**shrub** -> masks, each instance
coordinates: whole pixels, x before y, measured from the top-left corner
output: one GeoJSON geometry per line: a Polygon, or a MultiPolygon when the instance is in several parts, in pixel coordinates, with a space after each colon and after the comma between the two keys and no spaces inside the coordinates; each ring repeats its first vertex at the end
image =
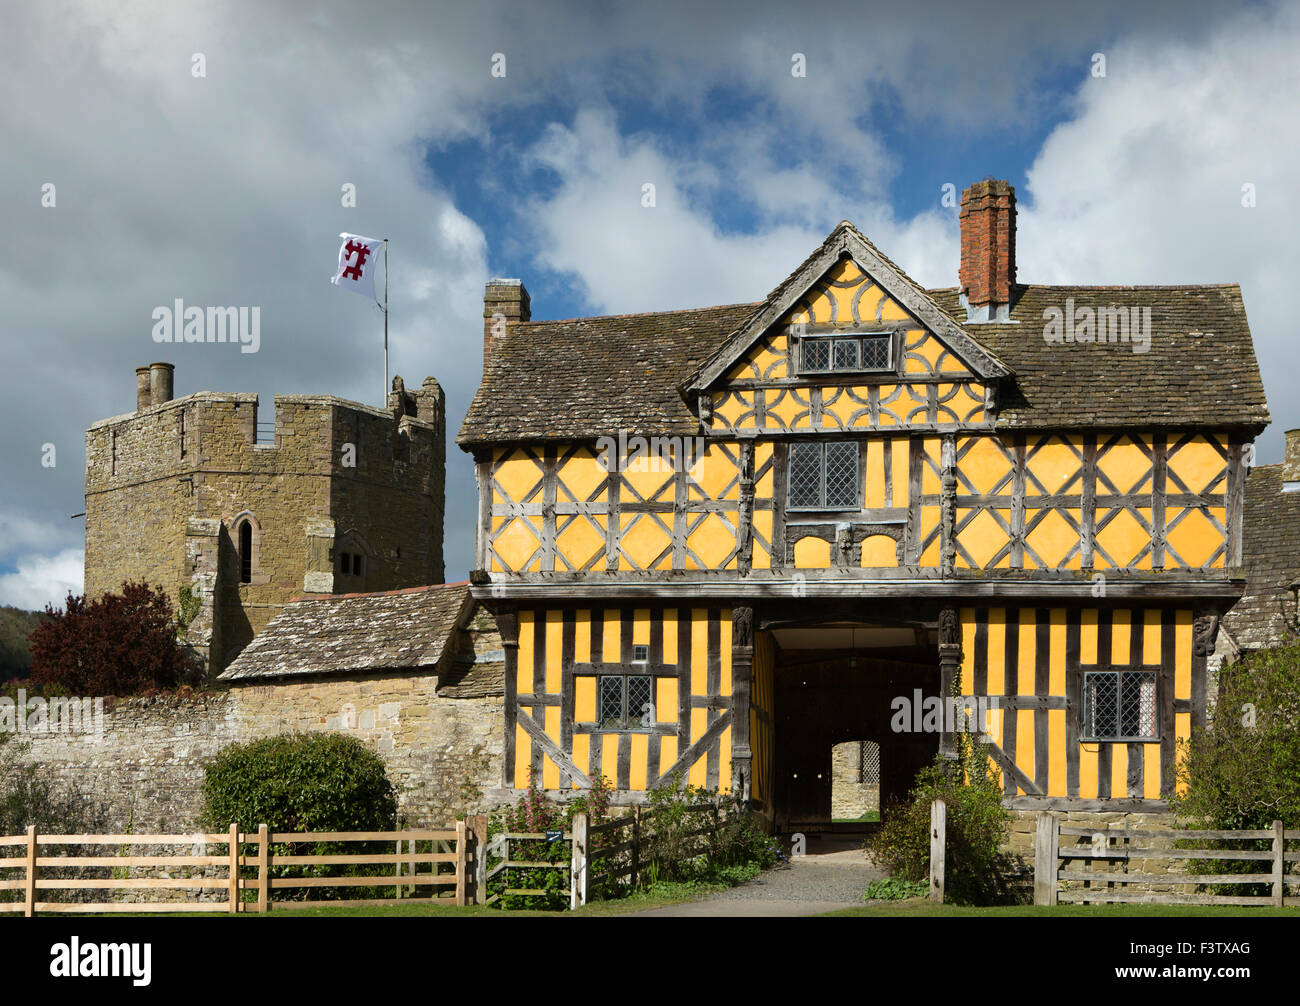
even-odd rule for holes
{"type": "MultiPolygon", "coordinates": [[[[1180,792],[1171,797],[1171,807],[1194,827],[1215,830],[1267,830],[1276,819],[1289,829],[1300,827],[1300,698],[1300,644],[1256,652],[1222,671],[1216,712],[1204,729],[1194,730],[1190,740],[1180,744],[1180,792]]],[[[1259,861],[1196,859],[1189,861],[1189,872],[1196,874],[1261,873],[1259,861]]],[[[1268,895],[1269,885],[1215,886],[1213,894],[1268,895]]],[[[1230,842],[1233,849],[1262,851],[1271,849],[1271,842],[1230,842]]],[[[1213,849],[1217,842],[1185,841],[1179,847],[1213,849]]]]}
{"type": "Polygon", "coordinates": [[[356,738],[336,733],[284,734],[222,748],[207,767],[202,788],[204,826],[222,832],[234,821],[246,830],[254,830],[263,822],[273,831],[354,831],[391,830],[396,826],[397,796],[381,758],[356,738]]]}
{"type": "MultiPolygon", "coordinates": [[[[511,839],[509,845],[510,860],[557,865],[553,868],[505,868],[489,881],[489,894],[499,895],[495,907],[561,910],[569,906],[571,849],[568,841],[558,841],[511,839]],[[541,890],[541,895],[506,895],[506,890],[541,890]]],[[[489,840],[504,832],[532,834],[543,834],[548,831],[570,832],[575,815],[586,812],[590,827],[608,821],[612,783],[602,775],[596,775],[591,788],[572,800],[561,805],[549,800],[530,776],[529,788],[516,804],[493,815],[489,823],[489,840]]],[[[603,836],[592,836],[588,851],[593,873],[600,871],[599,849],[609,841],[603,836]]],[[[501,861],[501,855],[491,855],[488,860],[489,870],[501,861]]]]}
{"type": "Polygon", "coordinates": [[[185,654],[177,641],[178,621],[166,593],[145,583],[124,583],[120,593],[108,593],[93,601],[69,593],[62,611],[46,605],[47,618],[32,631],[30,639],[32,669],[31,680],[37,686],[58,688],[75,695],[132,695],[151,690],[175,688],[186,670],[185,654]]]}
{"type": "Polygon", "coordinates": [[[1007,878],[1015,867],[1014,860],[999,851],[1009,832],[1011,814],[1002,806],[1000,786],[987,770],[987,759],[977,747],[965,761],[966,769],[941,757],[918,773],[913,789],[904,803],[893,802],[883,816],[883,825],[865,844],[877,865],[888,870],[897,881],[928,882],[931,804],[936,798],[945,800],[946,811],[945,896],[956,903],[993,904],[1016,900],[1007,878]]]}
{"type": "MultiPolygon", "coordinates": [[[[335,733],[282,735],[224,747],[207,767],[202,792],[201,824],[212,831],[224,832],[232,822],[251,832],[264,822],[272,832],[386,831],[396,828],[397,795],[379,756],[355,738],[335,733]]],[[[272,856],[392,853],[392,842],[355,843],[316,842],[272,845],[272,856]]],[[[319,876],[360,876],[392,874],[392,866],[352,866],[342,870],[332,866],[272,866],[272,876],[286,879],[319,876]]],[[[391,886],[386,890],[364,887],[290,889],[298,899],[369,898],[391,893],[391,886]]]]}

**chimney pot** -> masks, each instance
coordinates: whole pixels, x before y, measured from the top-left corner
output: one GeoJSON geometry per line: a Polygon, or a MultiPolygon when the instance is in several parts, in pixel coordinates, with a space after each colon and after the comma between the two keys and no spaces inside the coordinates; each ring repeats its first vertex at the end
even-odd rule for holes
{"type": "Polygon", "coordinates": [[[987,179],[969,186],[962,194],[960,214],[961,232],[961,260],[959,276],[960,295],[969,321],[1007,321],[1016,272],[1015,261],[1015,240],[1016,218],[1014,187],[1004,180],[987,179]]]}
{"type": "Polygon", "coordinates": [[[150,407],[151,403],[151,386],[150,367],[146,366],[136,367],[137,387],[136,411],[141,411],[150,407]]]}
{"type": "Polygon", "coordinates": [[[150,397],[151,405],[156,406],[172,400],[174,383],[174,366],[170,363],[156,362],[149,365],[150,383],[150,397]]]}
{"type": "Polygon", "coordinates": [[[495,278],[489,280],[485,286],[484,305],[484,369],[495,351],[496,345],[505,335],[509,324],[529,321],[531,317],[529,294],[520,279],[510,278],[495,278]]]}

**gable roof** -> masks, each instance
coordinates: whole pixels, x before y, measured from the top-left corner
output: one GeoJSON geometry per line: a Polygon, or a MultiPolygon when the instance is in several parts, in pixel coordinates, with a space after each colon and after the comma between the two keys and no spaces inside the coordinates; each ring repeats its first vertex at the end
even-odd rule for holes
{"type": "Polygon", "coordinates": [[[1294,633],[1288,619],[1295,617],[1295,601],[1290,584],[1300,578],[1300,492],[1282,492],[1284,473],[1282,463],[1251,468],[1246,480],[1242,522],[1243,526],[1242,559],[1246,574],[1245,593],[1222,620],[1222,626],[1238,649],[1249,650],[1279,645],[1294,633]]]}
{"type": "Polygon", "coordinates": [[[286,605],[218,678],[236,683],[250,680],[324,674],[436,668],[446,655],[453,653],[456,631],[468,617],[473,605],[466,584],[459,583],[367,594],[333,595],[298,600],[286,605]]]}
{"type": "Polygon", "coordinates": [[[1010,371],[999,359],[974,339],[920,287],[880,251],[848,221],[841,221],[817,250],[775,289],[753,314],[684,382],[683,389],[689,392],[701,392],[724,375],[762,334],[790,310],[845,255],[849,256],[880,288],[927,327],[977,375],[986,379],[1006,376],[1010,371]]]}
{"type": "Polygon", "coordinates": [[[705,385],[724,370],[749,337],[780,316],[846,250],[905,306],[953,348],[1001,373],[996,428],[1078,429],[1167,426],[1261,431],[1270,419],[1240,289],[1236,284],[1181,286],[1015,286],[1009,323],[966,324],[956,288],[922,290],[846,222],[763,302],[653,313],[512,324],[491,359],[456,440],[464,448],[523,443],[592,441],[624,430],[634,435],[695,436],[703,431],[685,392],[705,385]],[[1115,304],[1151,308],[1150,351],[1138,354],[1126,343],[1050,344],[1043,338],[1045,308],[1064,308],[1067,297],[1092,306],[1115,304]]]}

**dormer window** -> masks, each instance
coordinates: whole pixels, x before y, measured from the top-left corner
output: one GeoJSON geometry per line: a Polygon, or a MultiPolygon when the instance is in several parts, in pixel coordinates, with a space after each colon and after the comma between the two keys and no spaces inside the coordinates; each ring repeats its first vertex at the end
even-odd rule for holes
{"type": "Polygon", "coordinates": [[[893,336],[889,333],[848,333],[806,334],[801,340],[801,372],[809,374],[886,371],[893,370],[892,348],[893,336]]]}

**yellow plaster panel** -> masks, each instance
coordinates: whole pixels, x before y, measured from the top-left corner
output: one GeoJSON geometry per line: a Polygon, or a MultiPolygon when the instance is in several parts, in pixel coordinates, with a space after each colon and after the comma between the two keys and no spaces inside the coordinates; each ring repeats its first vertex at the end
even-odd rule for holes
{"type": "MultiPolygon", "coordinates": [[[[959,439],[957,444],[959,456],[967,444],[971,445],[960,458],[957,464],[959,475],[971,484],[971,491],[977,494],[989,494],[995,492],[995,486],[1011,472],[1012,462],[1005,456],[997,438],[992,436],[959,439]]],[[[1012,484],[1007,480],[998,491],[1010,497],[1012,484]]],[[[969,491],[959,483],[958,493],[969,491]]]]}
{"type": "Polygon", "coordinates": [[[575,612],[575,662],[584,663],[592,662],[592,612],[588,609],[580,609],[575,612]]]}
{"type": "MultiPolygon", "coordinates": [[[[573,677],[574,685],[574,719],[576,723],[594,723],[596,718],[596,677],[592,675],[577,675],[573,677]]],[[[575,735],[574,739],[576,748],[577,737],[587,735],[575,735]]]]}
{"type": "Polygon", "coordinates": [[[906,507],[910,502],[908,498],[910,453],[909,448],[909,440],[905,438],[893,438],[891,450],[892,468],[892,507],[906,507]]]}
{"type": "Polygon", "coordinates": [[[663,638],[664,664],[678,664],[678,630],[677,621],[679,616],[678,609],[665,609],[663,616],[663,638]]]}
{"type": "MultiPolygon", "coordinates": [[[[1168,471],[1179,478],[1190,493],[1224,492],[1224,485],[1213,485],[1220,479],[1226,477],[1226,462],[1214,445],[1205,439],[1200,437],[1176,450],[1168,459],[1168,471]]],[[[1168,487],[1170,492],[1179,491],[1177,485],[1171,482],[1168,487]]]]}
{"type": "Polygon", "coordinates": [[[1048,796],[1067,796],[1066,736],[1066,711],[1054,709],[1047,712],[1049,737],[1048,744],[1049,757],[1048,776],[1048,796]]]}
{"type": "Polygon", "coordinates": [[[1111,661],[1117,665],[1130,665],[1131,647],[1131,624],[1132,612],[1127,609],[1118,609],[1113,612],[1111,661]]]}
{"type": "Polygon", "coordinates": [[[621,612],[617,609],[605,609],[602,613],[602,662],[611,663],[619,663],[621,659],[621,612]]]}
{"type": "Polygon", "coordinates": [[[1175,639],[1174,694],[1176,699],[1191,699],[1191,667],[1193,628],[1192,612],[1188,610],[1178,610],[1175,615],[1175,639]]]}
{"type": "Polygon", "coordinates": [[[584,502],[593,499],[604,500],[606,495],[602,490],[608,476],[607,471],[601,457],[587,449],[582,449],[560,466],[558,473],[557,498],[562,499],[572,498],[584,502]]]}
{"type": "MultiPolygon", "coordinates": [[[[563,612],[559,610],[547,610],[545,617],[545,685],[547,693],[558,694],[561,690],[562,646],[562,622],[563,612]]],[[[558,737],[558,719],[555,730],[551,730],[549,714],[547,732],[554,737],[558,737]]],[[[548,712],[554,708],[558,715],[558,707],[548,707],[548,712]]]]}
{"type": "MultiPolygon", "coordinates": [[[[571,757],[575,766],[582,772],[590,777],[590,734],[575,734],[572,739],[572,753],[571,757]]],[[[576,779],[572,782],[575,788],[580,787],[576,779]]]]}
{"type": "Polygon", "coordinates": [[[1160,788],[1162,783],[1161,776],[1161,753],[1159,744],[1145,744],[1144,749],[1144,772],[1143,797],[1147,799],[1158,799],[1162,796],[1160,788]]]}
{"type": "Polygon", "coordinates": [[[643,733],[632,733],[631,738],[631,744],[629,774],[629,788],[633,790],[645,790],[646,786],[649,736],[643,733]]]}
{"type": "Polygon", "coordinates": [[[1017,682],[1019,695],[1032,697],[1035,693],[1036,615],[1034,608],[1020,608],[1019,615],[1017,682]]]}
{"type": "Polygon", "coordinates": [[[898,566],[896,542],[887,535],[873,535],[863,540],[861,548],[861,566],[865,568],[894,567],[898,566]]]}
{"type": "Polygon", "coordinates": [[[542,470],[538,463],[521,454],[513,457],[499,464],[493,474],[493,478],[498,487],[503,491],[511,502],[524,502],[540,493],[542,470]]]}
{"type": "Polygon", "coordinates": [[[878,439],[873,439],[867,442],[867,451],[864,492],[866,508],[879,508],[886,505],[884,497],[884,442],[878,439]]]}
{"type": "MultiPolygon", "coordinates": [[[[1066,694],[1066,679],[1065,656],[1067,629],[1065,608],[1052,608],[1049,613],[1049,695],[1062,696],[1066,694]]],[[[1060,749],[1064,751],[1063,741],[1060,749]]]]}
{"type": "Polygon", "coordinates": [[[987,664],[987,676],[986,695],[1005,695],[1005,679],[1004,666],[1005,662],[1006,608],[990,608],[988,615],[987,664]]]}
{"type": "Polygon", "coordinates": [[[1080,664],[1096,665],[1098,661],[1098,628],[1099,618],[1097,609],[1086,609],[1081,612],[1080,625],[1080,664]]]}
{"type": "Polygon", "coordinates": [[[738,513],[728,512],[724,515],[731,520],[731,527],[724,520],[721,514],[707,514],[687,537],[686,546],[698,556],[706,569],[718,569],[737,545],[734,529],[738,521],[738,513]]]}
{"type": "Polygon", "coordinates": [[[1144,622],[1142,663],[1148,665],[1158,665],[1161,660],[1161,612],[1157,609],[1146,609],[1143,614],[1144,622]]]}
{"type": "MultiPolygon", "coordinates": [[[[1150,491],[1151,485],[1152,464],[1149,456],[1150,438],[1139,438],[1146,449],[1134,442],[1134,438],[1125,437],[1119,442],[1108,448],[1099,447],[1097,465],[1099,470],[1115,487],[1115,492],[1124,493],[1150,491]]],[[[1110,494],[1112,490],[1099,480],[1097,489],[1098,495],[1110,494]]]]}
{"type": "Polygon", "coordinates": [[[797,569],[819,569],[830,568],[830,545],[827,541],[811,536],[806,536],[796,541],[794,548],[794,564],[797,569]]]}

